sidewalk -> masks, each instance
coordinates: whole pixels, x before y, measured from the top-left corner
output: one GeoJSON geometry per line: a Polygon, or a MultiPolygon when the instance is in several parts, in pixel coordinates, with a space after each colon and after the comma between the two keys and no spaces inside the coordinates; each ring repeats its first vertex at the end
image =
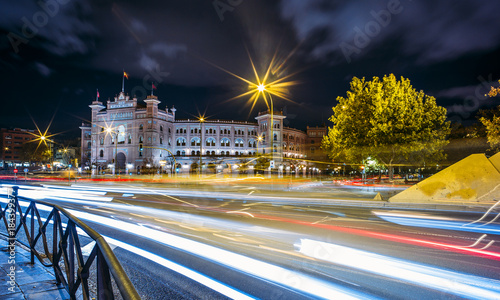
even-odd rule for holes
{"type": "Polygon", "coordinates": [[[10,251],[6,237],[2,236],[0,238],[0,299],[10,300],[33,299],[41,300],[56,299],[62,300],[65,299],[70,299],[69,295],[62,286],[57,286],[54,276],[51,269],[45,267],[35,258],[35,265],[30,265],[30,251],[16,243],[15,252],[15,263],[9,263],[13,262],[10,256],[10,251]],[[12,282],[10,276],[12,267],[15,267],[15,280],[12,282]]]}

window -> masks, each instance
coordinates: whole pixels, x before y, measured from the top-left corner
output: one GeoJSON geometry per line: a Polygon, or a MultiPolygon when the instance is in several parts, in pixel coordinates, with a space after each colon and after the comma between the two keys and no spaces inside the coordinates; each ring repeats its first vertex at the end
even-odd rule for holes
{"type": "Polygon", "coordinates": [[[206,146],[214,147],[216,143],[216,140],[214,138],[210,137],[211,138],[207,138],[206,141],[206,146]]]}
{"type": "Polygon", "coordinates": [[[131,144],[132,140],[132,136],[130,133],[128,136],[128,144],[131,144]]]}
{"type": "Polygon", "coordinates": [[[200,138],[196,137],[194,138],[192,138],[191,141],[191,146],[200,146],[200,138]]]}
{"type": "Polygon", "coordinates": [[[163,125],[160,125],[160,132],[163,132],[163,125]]]}
{"type": "Polygon", "coordinates": [[[88,142],[87,144],[87,148],[90,149],[91,147],[91,142],[88,142]]]}
{"type": "Polygon", "coordinates": [[[99,155],[102,159],[103,156],[103,151],[101,148],[99,155]]]}
{"type": "Polygon", "coordinates": [[[230,140],[227,138],[222,138],[220,144],[221,142],[221,147],[229,147],[230,145],[230,140]]]}
{"type": "Polygon", "coordinates": [[[235,140],[235,147],[244,147],[244,143],[243,139],[238,138],[238,139],[235,140]]]}
{"type": "Polygon", "coordinates": [[[176,145],[179,146],[186,146],[186,139],[181,137],[179,138],[177,138],[176,145]]]}
{"type": "Polygon", "coordinates": [[[250,139],[248,143],[248,147],[254,147],[255,149],[256,145],[256,141],[254,139],[250,139]]]}
{"type": "Polygon", "coordinates": [[[139,143],[143,143],[143,136],[139,136],[139,143]]]}
{"type": "Polygon", "coordinates": [[[163,139],[161,136],[159,140],[160,144],[163,144],[163,139]]]}
{"type": "Polygon", "coordinates": [[[143,124],[140,124],[139,127],[139,131],[143,131],[143,124]]]}
{"type": "Polygon", "coordinates": [[[100,140],[100,145],[104,145],[104,137],[101,137],[100,140]]]}

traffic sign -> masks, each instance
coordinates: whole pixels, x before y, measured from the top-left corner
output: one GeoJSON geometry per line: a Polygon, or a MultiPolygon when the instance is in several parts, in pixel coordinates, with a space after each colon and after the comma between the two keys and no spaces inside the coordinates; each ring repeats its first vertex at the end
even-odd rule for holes
{"type": "Polygon", "coordinates": [[[28,173],[29,171],[28,167],[27,169],[26,167],[24,170],[25,173],[28,173]]]}
{"type": "Polygon", "coordinates": [[[274,168],[275,167],[275,163],[274,160],[271,160],[270,163],[270,168],[274,168]]]}
{"type": "Polygon", "coordinates": [[[13,169],[14,173],[18,173],[18,169],[14,169],[14,171],[13,169]]]}

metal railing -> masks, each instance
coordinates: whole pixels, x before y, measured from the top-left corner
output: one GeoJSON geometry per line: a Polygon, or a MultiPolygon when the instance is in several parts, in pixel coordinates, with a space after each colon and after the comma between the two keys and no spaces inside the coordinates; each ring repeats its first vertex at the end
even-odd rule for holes
{"type": "Polygon", "coordinates": [[[31,202],[24,213],[18,199],[18,187],[14,185],[12,195],[9,195],[9,202],[1,211],[0,220],[3,220],[10,242],[17,237],[22,228],[29,245],[19,242],[31,250],[31,264],[35,263],[34,256],[45,266],[53,268],[57,285],[62,284],[70,295],[71,299],[76,299],[79,289],[84,299],[91,299],[89,291],[89,279],[92,264],[96,261],[97,293],[98,299],[114,299],[111,275],[123,299],[141,299],[110,247],[103,237],[83,222],[58,205],[42,201],[25,198],[21,198],[31,202]],[[85,261],[84,254],[83,256],[77,228],[82,230],[96,243],[85,261]],[[43,222],[36,204],[48,206],[53,208],[43,222]],[[52,227],[52,248],[47,238],[49,223],[52,227]],[[37,244],[41,241],[43,248],[42,254],[36,248],[37,244]],[[65,226],[61,219],[61,214],[67,218],[65,226]],[[60,267],[63,262],[64,268],[60,267]]]}

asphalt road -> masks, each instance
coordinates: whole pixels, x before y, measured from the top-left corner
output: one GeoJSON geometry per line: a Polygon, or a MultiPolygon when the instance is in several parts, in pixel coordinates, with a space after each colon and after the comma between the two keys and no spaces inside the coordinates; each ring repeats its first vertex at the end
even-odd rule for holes
{"type": "MultiPolygon", "coordinates": [[[[143,299],[213,299],[236,298],[287,299],[327,298],[394,299],[500,299],[500,227],[497,220],[498,206],[486,214],[479,211],[396,209],[365,207],[361,204],[332,205],[328,198],[309,202],[307,195],[290,197],[283,191],[274,191],[263,198],[249,189],[239,193],[229,192],[211,193],[200,191],[162,189],[150,186],[80,185],[69,187],[22,188],[21,196],[39,197],[68,209],[106,238],[143,299]]],[[[367,199],[366,191],[351,189],[337,192],[348,193],[350,198],[367,199]]]]}

